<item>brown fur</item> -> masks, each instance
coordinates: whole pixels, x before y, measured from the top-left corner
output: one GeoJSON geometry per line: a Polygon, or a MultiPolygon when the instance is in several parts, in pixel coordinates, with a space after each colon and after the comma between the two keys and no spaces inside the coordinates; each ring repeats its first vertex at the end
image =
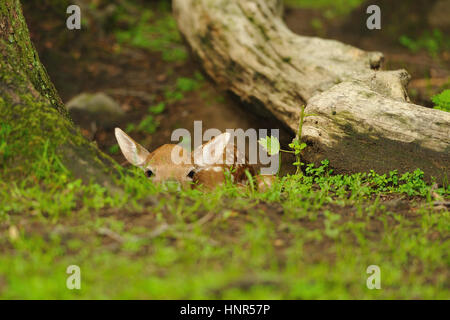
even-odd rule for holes
{"type": "Polygon", "coordinates": [[[150,175],[154,182],[159,183],[169,181],[173,181],[178,182],[181,186],[186,187],[194,181],[194,186],[202,185],[209,190],[225,182],[225,172],[230,171],[233,183],[244,185],[248,183],[247,170],[255,179],[257,188],[266,189],[273,183],[274,176],[257,176],[254,166],[249,164],[245,155],[240,154],[234,144],[230,143],[230,136],[226,134],[216,137],[203,145],[191,154],[186,150],[179,146],[174,144],[166,144],[158,148],[150,153],[120,129],[116,128],[115,134],[124,155],[129,162],[141,168],[150,175]],[[175,163],[172,159],[173,155],[178,156],[179,163],[175,163]],[[214,154],[215,149],[210,147],[216,147],[220,153],[216,158],[214,154]],[[193,178],[189,175],[194,172],[193,178]],[[207,153],[212,151],[212,155],[207,153]]]}

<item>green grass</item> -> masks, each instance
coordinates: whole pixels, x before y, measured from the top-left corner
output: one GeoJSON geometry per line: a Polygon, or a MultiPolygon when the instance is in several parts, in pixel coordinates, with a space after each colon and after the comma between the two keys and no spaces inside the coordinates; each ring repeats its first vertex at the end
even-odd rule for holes
{"type": "Polygon", "coordinates": [[[439,94],[432,97],[432,100],[435,105],[434,108],[437,109],[445,111],[450,112],[450,89],[447,89],[445,90],[439,94]]]}
{"type": "Polygon", "coordinates": [[[425,31],[420,37],[416,38],[411,38],[403,34],[399,39],[400,44],[407,48],[414,53],[416,53],[421,50],[426,50],[432,57],[437,58],[440,53],[450,49],[450,36],[443,34],[439,29],[435,29],[431,31],[425,31]]]}
{"type": "Polygon", "coordinates": [[[310,9],[324,10],[325,16],[331,18],[336,16],[345,15],[349,13],[363,3],[363,0],[285,0],[284,2],[286,6],[310,9]]]}
{"type": "Polygon", "coordinates": [[[443,209],[435,210],[432,197],[449,198],[449,186],[437,188],[423,182],[421,170],[399,176],[395,171],[387,175],[373,173],[335,176],[326,161],[319,167],[308,166],[305,174],[285,177],[270,190],[263,193],[240,190],[229,183],[212,192],[202,192],[197,189],[178,192],[168,192],[155,185],[138,170],[126,170],[117,183],[122,186],[124,193],[114,194],[95,184],[74,180],[53,153],[44,146],[41,157],[24,177],[13,181],[6,178],[8,169],[3,168],[0,186],[0,297],[5,299],[16,298],[76,298],[135,298],[139,299],[196,298],[260,299],[301,298],[358,298],[429,298],[448,299],[449,229],[449,212],[443,209]],[[81,267],[82,289],[71,291],[66,288],[66,270],[69,265],[77,265],[81,267]],[[366,268],[373,264],[380,265],[382,290],[366,289],[366,268]]]}
{"type": "Polygon", "coordinates": [[[182,62],[186,60],[188,56],[187,52],[182,42],[174,19],[168,7],[162,2],[154,9],[142,9],[131,2],[127,7],[119,7],[115,17],[114,24],[122,27],[116,27],[115,34],[119,43],[144,49],[154,52],[161,53],[163,61],[168,62],[182,62]]]}
{"type": "Polygon", "coordinates": [[[164,112],[166,105],[164,102],[162,102],[158,104],[153,106],[149,107],[148,111],[154,114],[162,114],[160,113],[164,112]]]}

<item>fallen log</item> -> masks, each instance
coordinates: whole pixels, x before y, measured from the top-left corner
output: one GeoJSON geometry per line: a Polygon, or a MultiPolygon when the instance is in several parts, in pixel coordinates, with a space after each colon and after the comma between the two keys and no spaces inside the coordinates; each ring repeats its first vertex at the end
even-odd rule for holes
{"type": "Polygon", "coordinates": [[[282,0],[173,0],[174,13],[180,31],[210,78],[220,86],[236,95],[258,112],[268,111],[295,133],[297,129],[302,105],[306,105],[306,112],[316,116],[306,118],[303,128],[303,138],[310,145],[303,157],[310,162],[316,162],[327,158],[337,172],[354,172],[374,170],[381,173],[397,169],[401,172],[422,169],[428,177],[433,176],[442,181],[449,177],[450,151],[450,113],[411,104],[406,89],[410,76],[405,70],[381,71],[383,56],[380,52],[367,52],[337,41],[297,35],[291,32],[282,20],[282,0]]]}

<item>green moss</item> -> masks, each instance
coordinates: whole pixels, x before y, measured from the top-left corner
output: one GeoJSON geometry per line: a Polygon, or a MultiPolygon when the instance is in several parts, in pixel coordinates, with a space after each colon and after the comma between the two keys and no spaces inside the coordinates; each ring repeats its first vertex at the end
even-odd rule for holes
{"type": "MultiPolygon", "coordinates": [[[[21,102],[14,105],[9,104],[4,101],[0,105],[0,126],[12,128],[7,136],[3,137],[1,142],[11,147],[10,148],[11,155],[8,163],[10,167],[14,164],[20,171],[21,163],[31,163],[35,161],[38,153],[37,150],[41,150],[46,141],[50,141],[51,148],[66,143],[71,136],[68,131],[71,125],[70,121],[60,115],[57,110],[45,103],[38,101],[34,101],[30,94],[24,94],[20,96],[21,102]]],[[[74,141],[78,140],[75,137],[74,141]]]]}
{"type": "Polygon", "coordinates": [[[7,69],[10,74],[18,74],[18,79],[14,82],[20,86],[25,84],[25,80],[30,81],[36,91],[40,93],[42,97],[47,97],[54,107],[62,114],[67,115],[66,111],[61,100],[49,78],[44,66],[40,62],[38,55],[33,45],[30,40],[29,31],[22,13],[21,5],[19,0],[8,0],[0,2],[0,19],[6,27],[5,28],[6,32],[0,34],[0,51],[3,55],[8,57],[7,61],[2,63],[2,75],[7,69]],[[10,65],[6,70],[4,64],[10,65]]]}
{"type": "Polygon", "coordinates": [[[28,29],[22,14],[19,0],[7,0],[0,3],[0,23],[6,32],[0,33],[0,97],[0,129],[2,133],[0,143],[4,152],[2,156],[7,160],[1,166],[9,169],[2,173],[11,176],[23,174],[24,168],[31,166],[39,160],[43,152],[50,153],[56,153],[67,162],[69,166],[74,163],[84,163],[84,168],[80,165],[76,169],[75,175],[88,171],[94,176],[103,171],[112,170],[117,166],[113,161],[84,139],[78,130],[74,128],[72,123],[62,102],[39,59],[38,55],[30,40],[28,29]],[[12,36],[15,41],[9,41],[12,36]],[[70,160],[66,155],[70,153],[70,160]]]}

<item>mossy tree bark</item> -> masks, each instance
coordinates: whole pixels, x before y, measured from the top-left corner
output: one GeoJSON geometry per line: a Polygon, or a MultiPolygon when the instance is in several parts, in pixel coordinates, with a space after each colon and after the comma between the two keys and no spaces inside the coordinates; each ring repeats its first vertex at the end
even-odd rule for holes
{"type": "Polygon", "coordinates": [[[1,0],[0,5],[0,130],[3,147],[0,151],[0,167],[11,169],[9,172],[28,174],[30,169],[30,164],[41,156],[46,144],[47,152],[54,150],[61,159],[66,168],[76,177],[87,181],[91,179],[106,186],[113,185],[109,174],[117,169],[115,162],[98,150],[96,146],[84,139],[78,130],[73,125],[63,104],[44,67],[40,61],[37,53],[30,39],[28,28],[24,18],[19,0],[1,0]]]}
{"type": "Polygon", "coordinates": [[[450,113],[421,107],[410,103],[406,88],[410,76],[405,70],[391,71],[380,71],[383,55],[378,52],[369,52],[332,40],[300,36],[291,32],[282,20],[282,0],[173,0],[174,14],[181,32],[208,75],[223,88],[232,92],[249,105],[255,106],[255,112],[268,111],[295,133],[297,129],[302,104],[306,104],[306,113],[316,115],[305,119],[302,138],[309,144],[303,155],[308,162],[318,162],[326,158],[338,172],[347,173],[373,170],[382,173],[397,169],[401,172],[414,170],[419,168],[425,171],[427,177],[433,176],[445,181],[449,175],[450,153],[450,113]]]}

